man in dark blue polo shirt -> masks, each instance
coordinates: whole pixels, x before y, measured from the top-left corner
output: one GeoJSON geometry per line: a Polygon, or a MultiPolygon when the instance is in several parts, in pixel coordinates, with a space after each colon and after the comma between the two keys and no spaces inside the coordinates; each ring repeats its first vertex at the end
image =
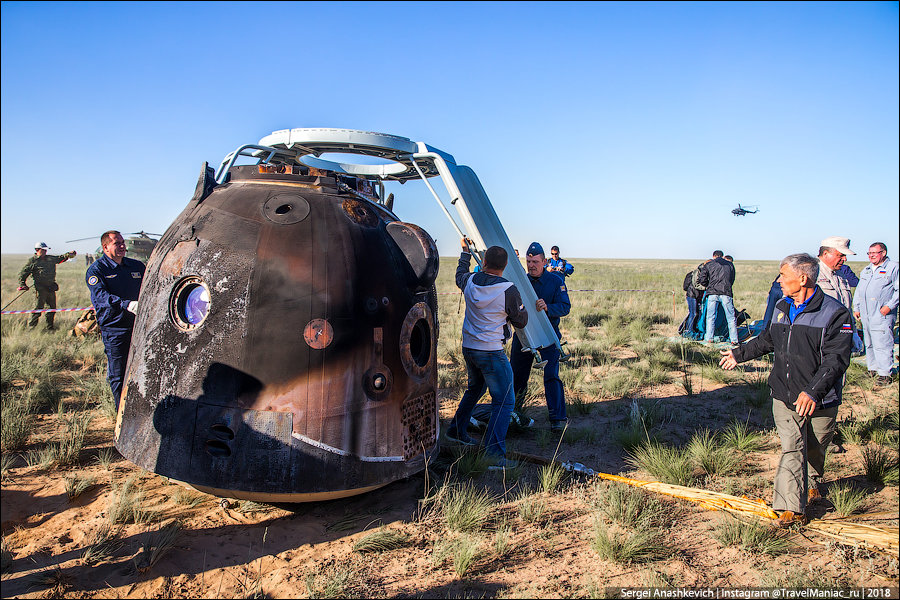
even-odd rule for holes
{"type": "Polygon", "coordinates": [[[145,268],[142,262],[125,257],[126,247],[124,239],[119,231],[108,231],[101,236],[102,256],[87,268],[86,279],[108,360],[107,376],[115,403],[118,409],[137,306],[137,302],[145,268]]]}

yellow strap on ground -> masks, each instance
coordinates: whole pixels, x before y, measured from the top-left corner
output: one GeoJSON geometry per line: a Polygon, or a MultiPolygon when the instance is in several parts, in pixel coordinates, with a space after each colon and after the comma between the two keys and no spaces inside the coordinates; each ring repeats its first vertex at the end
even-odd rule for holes
{"type": "Polygon", "coordinates": [[[779,516],[760,499],[755,500],[744,497],[738,497],[723,493],[658,482],[649,482],[603,473],[596,473],[597,477],[620,482],[652,491],[698,503],[711,510],[725,510],[745,514],[750,514],[769,519],[775,519],[779,516]]]}
{"type": "Polygon", "coordinates": [[[900,556],[898,549],[898,535],[900,529],[893,527],[877,527],[864,524],[839,521],[831,521],[813,520],[808,524],[807,528],[818,533],[837,539],[845,543],[850,543],[862,546],[895,557],[900,556]]]}
{"type": "MultiPolygon", "coordinates": [[[[774,520],[779,516],[763,500],[732,496],[728,494],[653,481],[649,482],[585,469],[579,462],[577,472],[607,480],[618,482],[697,503],[711,510],[722,510],[763,519],[774,520]]],[[[832,520],[813,520],[807,526],[808,530],[834,538],[846,544],[862,546],[898,558],[898,535],[900,529],[893,527],[877,527],[872,525],[832,520]]],[[[517,458],[538,464],[548,465],[558,461],[521,453],[514,453],[517,458]]]]}
{"type": "MultiPolygon", "coordinates": [[[[779,516],[760,499],[754,500],[713,491],[691,488],[659,482],[649,482],[603,473],[594,473],[599,478],[618,482],[697,503],[711,510],[722,510],[776,520],[779,516]]],[[[898,557],[898,535],[900,529],[893,527],[879,527],[853,522],[812,520],[807,524],[807,529],[836,539],[846,544],[862,546],[894,557],[898,557]]]]}

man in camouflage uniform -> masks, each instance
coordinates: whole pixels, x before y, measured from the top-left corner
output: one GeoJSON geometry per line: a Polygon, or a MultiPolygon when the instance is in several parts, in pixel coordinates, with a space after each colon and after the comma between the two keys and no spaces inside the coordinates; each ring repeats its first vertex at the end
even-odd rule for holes
{"type": "MultiPolygon", "coordinates": [[[[19,291],[24,291],[29,289],[26,283],[28,276],[32,276],[37,303],[35,309],[39,310],[46,307],[52,309],[56,309],[56,292],[59,286],[56,282],[56,266],[68,260],[76,255],[76,251],[71,251],[59,256],[46,254],[50,248],[45,242],[37,242],[35,246],[35,255],[29,259],[19,274],[19,291]]],[[[55,330],[54,320],[55,312],[45,313],[47,330],[55,330]]],[[[40,319],[40,313],[33,313],[29,323],[29,327],[35,327],[40,319]]]]}

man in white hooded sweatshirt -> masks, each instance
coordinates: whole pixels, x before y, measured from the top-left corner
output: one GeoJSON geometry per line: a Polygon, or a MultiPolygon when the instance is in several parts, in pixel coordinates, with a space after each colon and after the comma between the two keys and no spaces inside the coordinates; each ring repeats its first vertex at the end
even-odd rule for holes
{"type": "Polygon", "coordinates": [[[462,334],[462,351],[467,370],[468,385],[446,433],[447,439],[466,445],[474,445],[475,441],[465,433],[473,410],[486,388],[490,390],[492,402],[491,415],[485,435],[485,451],[494,463],[488,468],[499,469],[514,466],[505,456],[505,439],[514,402],[512,370],[503,345],[513,335],[509,325],[520,328],[527,324],[528,316],[516,285],[501,277],[509,259],[507,252],[499,246],[492,246],[485,251],[483,269],[477,273],[469,273],[471,257],[467,243],[464,238],[456,275],[456,284],[462,290],[466,300],[466,309],[462,334]]]}

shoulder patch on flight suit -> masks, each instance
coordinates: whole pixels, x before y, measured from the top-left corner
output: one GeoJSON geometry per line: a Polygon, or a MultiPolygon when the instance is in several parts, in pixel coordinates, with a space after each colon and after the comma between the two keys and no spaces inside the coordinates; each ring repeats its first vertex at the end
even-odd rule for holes
{"type": "Polygon", "coordinates": [[[783,318],[783,313],[778,313],[776,321],[781,321],[783,318]]]}
{"type": "Polygon", "coordinates": [[[92,286],[97,284],[99,280],[97,276],[91,276],[88,280],[88,285],[92,286]]]}
{"type": "Polygon", "coordinates": [[[133,278],[140,279],[141,277],[141,273],[139,272],[133,272],[131,273],[133,278]]]}

